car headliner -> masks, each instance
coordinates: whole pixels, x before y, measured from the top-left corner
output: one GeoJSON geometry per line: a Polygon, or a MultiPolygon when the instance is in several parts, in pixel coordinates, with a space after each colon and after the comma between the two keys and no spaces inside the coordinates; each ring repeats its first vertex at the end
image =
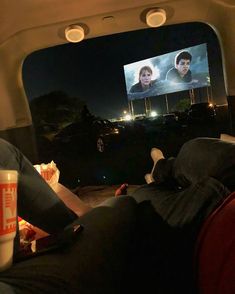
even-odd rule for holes
{"type": "Polygon", "coordinates": [[[69,24],[80,24],[85,28],[85,39],[105,35],[147,28],[145,16],[150,9],[158,7],[164,9],[167,17],[165,25],[197,21],[209,24],[216,32],[220,42],[222,52],[226,91],[228,95],[235,95],[235,85],[234,81],[235,71],[235,0],[173,0],[169,1],[135,0],[60,0],[39,0],[35,1],[25,0],[0,0],[0,58],[1,62],[0,73],[0,85],[2,109],[0,113],[0,130],[30,125],[32,122],[27,100],[25,94],[22,79],[22,65],[26,56],[36,50],[60,44],[66,43],[64,31],[69,24]]]}

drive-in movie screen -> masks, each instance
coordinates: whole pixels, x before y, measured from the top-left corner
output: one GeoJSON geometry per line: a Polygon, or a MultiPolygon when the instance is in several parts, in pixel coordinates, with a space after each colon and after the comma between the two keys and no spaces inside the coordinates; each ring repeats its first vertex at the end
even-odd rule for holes
{"type": "Polygon", "coordinates": [[[175,92],[210,86],[210,82],[209,69],[207,55],[207,48],[206,43],[202,44],[161,55],[138,61],[130,64],[124,65],[124,71],[127,93],[128,99],[133,100],[162,95],[175,92]]]}

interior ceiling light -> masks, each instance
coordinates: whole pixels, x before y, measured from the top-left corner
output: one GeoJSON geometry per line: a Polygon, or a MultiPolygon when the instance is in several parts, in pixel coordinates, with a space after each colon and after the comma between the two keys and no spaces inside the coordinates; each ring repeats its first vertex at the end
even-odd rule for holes
{"type": "Polygon", "coordinates": [[[151,9],[146,15],[146,22],[148,26],[153,27],[158,27],[164,24],[166,20],[166,14],[165,10],[158,8],[160,9],[151,9]]]}
{"type": "Polygon", "coordinates": [[[77,25],[71,25],[65,29],[65,35],[66,39],[70,42],[75,43],[79,42],[83,40],[85,36],[84,30],[81,26],[77,25]]]}

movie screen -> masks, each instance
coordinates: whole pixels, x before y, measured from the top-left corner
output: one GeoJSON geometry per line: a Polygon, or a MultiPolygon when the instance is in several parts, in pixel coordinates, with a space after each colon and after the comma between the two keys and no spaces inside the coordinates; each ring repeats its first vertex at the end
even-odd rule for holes
{"type": "Polygon", "coordinates": [[[130,64],[124,65],[124,71],[127,93],[128,99],[131,100],[141,99],[175,92],[210,86],[210,80],[207,53],[207,47],[205,43],[199,45],[179,50],[147,59],[138,61],[130,64]]]}

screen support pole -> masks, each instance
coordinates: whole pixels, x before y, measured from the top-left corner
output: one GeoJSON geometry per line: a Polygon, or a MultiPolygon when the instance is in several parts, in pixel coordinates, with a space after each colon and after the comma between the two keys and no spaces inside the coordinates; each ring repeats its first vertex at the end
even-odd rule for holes
{"type": "Polygon", "coordinates": [[[150,116],[151,110],[151,101],[149,97],[148,98],[144,98],[145,108],[145,113],[147,117],[150,116]]]}
{"type": "Polygon", "coordinates": [[[195,100],[194,89],[190,89],[189,92],[191,103],[192,104],[196,103],[195,102],[195,100]]]}
{"type": "Polygon", "coordinates": [[[169,109],[168,100],[167,94],[165,94],[166,107],[167,115],[169,113],[169,109]]]}
{"type": "Polygon", "coordinates": [[[129,113],[130,113],[132,118],[134,118],[134,111],[133,102],[132,100],[128,101],[129,111],[129,113]]]}
{"type": "Polygon", "coordinates": [[[209,103],[210,102],[209,93],[208,86],[206,87],[207,95],[207,102],[209,103]]]}

